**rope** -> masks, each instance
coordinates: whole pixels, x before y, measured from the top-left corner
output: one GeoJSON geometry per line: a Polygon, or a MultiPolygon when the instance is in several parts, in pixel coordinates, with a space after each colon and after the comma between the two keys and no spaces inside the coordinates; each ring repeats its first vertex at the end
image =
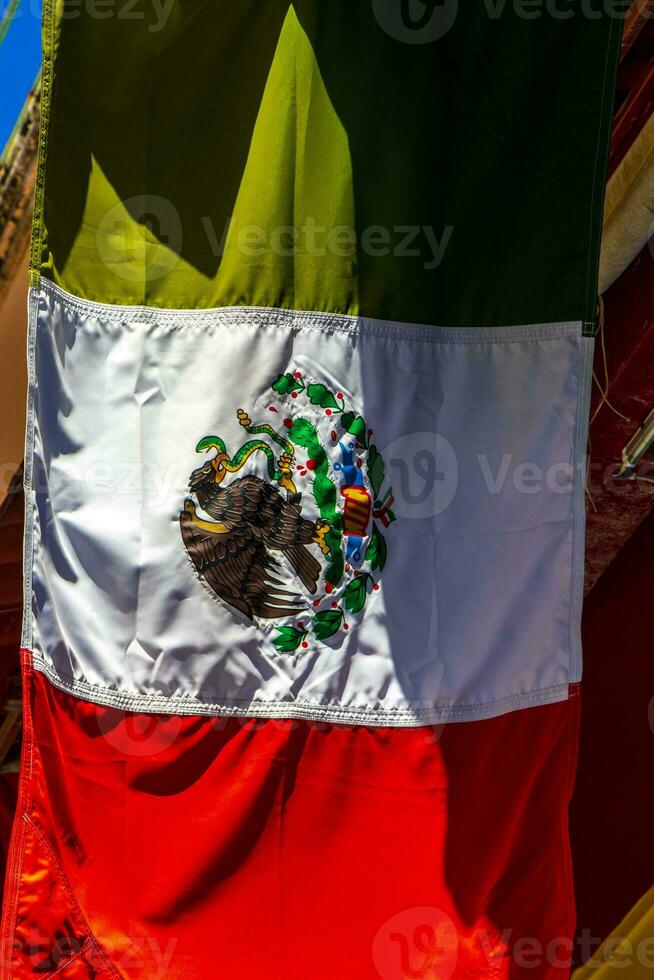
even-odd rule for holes
{"type": "Polygon", "coordinates": [[[591,425],[605,404],[616,416],[631,424],[635,424],[631,418],[621,412],[613,405],[608,396],[610,384],[604,329],[604,306],[603,299],[600,295],[599,300],[599,333],[603,364],[604,383],[603,387],[600,382],[595,371],[593,369],[593,380],[599,389],[601,396],[600,401],[590,419],[589,425],[591,425]]]}

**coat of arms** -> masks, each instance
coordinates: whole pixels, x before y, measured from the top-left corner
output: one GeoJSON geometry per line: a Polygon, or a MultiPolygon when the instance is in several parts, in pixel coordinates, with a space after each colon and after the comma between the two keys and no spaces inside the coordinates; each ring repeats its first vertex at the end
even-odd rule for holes
{"type": "Polygon", "coordinates": [[[276,627],[275,647],[286,654],[309,646],[310,640],[335,642],[349,630],[349,619],[362,613],[371,594],[379,589],[379,578],[387,559],[386,530],[394,519],[391,488],[385,485],[384,461],[361,414],[349,409],[344,395],[318,383],[307,382],[299,371],[280,375],[271,387],[277,401],[267,406],[274,422],[253,422],[246,410],[237,409],[238,422],[249,437],[232,453],[220,435],[207,435],[198,442],[196,451],[213,455],[190,475],[188,496],[180,514],[181,536],[198,575],[215,596],[250,620],[294,620],[276,627]]]}

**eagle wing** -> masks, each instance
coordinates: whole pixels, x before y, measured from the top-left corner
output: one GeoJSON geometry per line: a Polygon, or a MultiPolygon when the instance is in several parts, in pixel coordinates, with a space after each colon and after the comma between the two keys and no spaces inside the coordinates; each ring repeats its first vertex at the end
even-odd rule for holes
{"type": "Polygon", "coordinates": [[[276,486],[266,483],[254,476],[248,476],[234,482],[216,494],[202,488],[197,495],[203,509],[215,519],[229,527],[245,528],[254,539],[263,543],[268,551],[281,551],[289,562],[309,593],[316,594],[321,565],[306,547],[313,543],[316,530],[315,523],[302,517],[299,495],[290,499],[284,496],[276,486]]]}
{"type": "Polygon", "coordinates": [[[264,482],[257,477],[249,476],[235,481],[217,493],[210,484],[197,488],[198,501],[203,510],[215,520],[235,529],[249,527],[257,538],[264,538],[268,549],[282,550],[299,545],[312,544],[315,532],[315,523],[302,517],[300,503],[293,499],[286,499],[276,486],[264,482]]]}
{"type": "MultiPolygon", "coordinates": [[[[315,522],[306,519],[302,515],[299,495],[294,498],[286,498],[275,485],[262,483],[257,507],[259,524],[266,529],[269,547],[283,551],[289,548],[312,544],[315,533],[315,522]]],[[[254,501],[256,488],[248,486],[243,491],[254,501]]]]}
{"type": "MultiPolygon", "coordinates": [[[[194,524],[190,513],[182,511],[180,518],[181,534],[188,553],[200,577],[204,578],[216,595],[248,617],[273,618],[296,615],[303,609],[301,597],[283,589],[283,583],[272,574],[277,564],[267,551],[263,538],[254,533],[249,525],[239,520],[226,533],[216,534],[206,531],[194,524]]],[[[223,514],[222,523],[229,523],[223,514]]]]}

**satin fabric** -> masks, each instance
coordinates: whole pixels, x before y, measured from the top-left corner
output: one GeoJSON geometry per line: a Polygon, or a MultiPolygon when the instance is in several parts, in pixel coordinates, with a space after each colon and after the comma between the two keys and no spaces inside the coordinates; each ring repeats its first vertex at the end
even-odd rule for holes
{"type": "Polygon", "coordinates": [[[603,190],[623,4],[580,3],[524,5],[393,0],[193,0],[142,0],[97,11],[93,4],[45,0],[44,130],[47,170],[39,192],[32,267],[74,294],[103,302],[201,308],[248,305],[311,309],[457,327],[489,327],[569,320],[595,321],[603,190]]]}
{"type": "MultiPolygon", "coordinates": [[[[583,465],[592,340],[583,337],[580,323],[463,331],[307,313],[245,309],[197,312],[113,307],[76,299],[45,283],[31,298],[31,387],[28,437],[27,588],[24,644],[54,683],[85,698],[132,710],[291,717],[388,726],[470,720],[565,698],[582,671],[579,630],[583,544],[583,465]],[[336,519],[347,525],[345,459],[356,452],[362,494],[389,500],[391,517],[367,517],[357,550],[366,557],[374,534],[386,542],[382,569],[364,561],[332,588],[324,562],[314,593],[304,588],[278,551],[275,575],[285,589],[300,595],[297,615],[252,621],[214,593],[190,563],[179,527],[191,473],[206,460],[195,444],[214,432],[233,454],[249,437],[236,416],[238,410],[283,434],[296,417],[312,423],[324,448],[336,496],[336,519]],[[343,428],[338,411],[310,401],[311,384],[321,383],[365,423],[384,475],[376,493],[370,481],[373,448],[364,448],[343,428]],[[335,609],[345,625],[324,640],[318,634],[318,618],[335,609]],[[306,631],[304,642],[285,652],[276,646],[280,628],[306,631]],[[347,591],[359,573],[366,588],[364,609],[352,610],[347,591]],[[282,375],[302,379],[291,395],[276,393],[272,385],[282,375]]],[[[292,474],[305,518],[318,519],[314,459],[298,446],[292,474]]],[[[254,476],[280,495],[260,452],[221,483],[219,493],[243,475],[254,476]]],[[[316,543],[310,545],[315,560],[323,559],[316,543]]]]}
{"type": "Polygon", "coordinates": [[[246,980],[261,976],[283,980],[402,980],[417,978],[529,977],[552,980],[567,976],[574,915],[566,823],[576,744],[577,698],[480,722],[414,729],[354,728],[309,722],[136,715],[83,702],[52,687],[25,654],[25,742],[20,798],[5,900],[2,977],[63,976],[201,980],[220,975],[246,980]]]}

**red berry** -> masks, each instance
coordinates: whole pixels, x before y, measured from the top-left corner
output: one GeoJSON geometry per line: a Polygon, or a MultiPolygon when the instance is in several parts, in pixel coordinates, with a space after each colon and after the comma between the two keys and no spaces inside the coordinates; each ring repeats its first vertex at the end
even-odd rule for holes
{"type": "Polygon", "coordinates": [[[306,463],[307,469],[312,471],[316,469],[318,463],[316,460],[310,459],[306,463]]]}
{"type": "Polygon", "coordinates": [[[338,604],[337,602],[333,602],[331,607],[335,609],[338,608],[338,604]]]}
{"type": "Polygon", "coordinates": [[[337,398],[341,399],[343,398],[343,394],[340,392],[337,393],[337,398]]]}
{"type": "Polygon", "coordinates": [[[378,591],[380,587],[379,584],[375,583],[373,586],[373,590],[376,591],[378,591]]]}
{"type": "Polygon", "coordinates": [[[302,375],[301,372],[297,371],[296,371],[294,375],[296,379],[301,379],[302,375]]]}
{"type": "Polygon", "coordinates": [[[304,622],[299,622],[298,621],[297,626],[299,629],[303,629],[304,627],[304,622]]]}
{"type": "Polygon", "coordinates": [[[347,563],[345,565],[345,569],[346,571],[350,571],[351,566],[349,565],[351,564],[347,563]]]}
{"type": "Polygon", "coordinates": [[[304,641],[303,641],[301,645],[303,646],[301,647],[305,649],[309,646],[308,642],[304,641]]]}
{"type": "Polygon", "coordinates": [[[327,416],[331,416],[332,414],[332,410],[328,408],[325,413],[327,416]]]}
{"type": "Polygon", "coordinates": [[[276,413],[278,413],[278,409],[274,406],[270,405],[272,406],[269,406],[269,411],[276,413]]]}
{"type": "Polygon", "coordinates": [[[292,393],[291,391],[291,397],[295,399],[298,397],[298,393],[297,391],[293,391],[292,393]]]}
{"type": "Polygon", "coordinates": [[[329,595],[333,590],[333,585],[331,582],[327,582],[325,588],[326,591],[329,595]]]}
{"type": "Polygon", "coordinates": [[[353,573],[354,577],[358,577],[359,573],[359,571],[355,569],[353,573]]]}
{"type": "Polygon", "coordinates": [[[316,607],[319,605],[320,605],[321,599],[315,599],[312,604],[315,608],[316,607]]]}
{"type": "Polygon", "coordinates": [[[349,629],[349,625],[345,623],[343,625],[343,630],[346,631],[349,629]]]}
{"type": "Polygon", "coordinates": [[[284,426],[289,429],[293,426],[293,420],[289,418],[285,418],[283,422],[284,426]]]}

